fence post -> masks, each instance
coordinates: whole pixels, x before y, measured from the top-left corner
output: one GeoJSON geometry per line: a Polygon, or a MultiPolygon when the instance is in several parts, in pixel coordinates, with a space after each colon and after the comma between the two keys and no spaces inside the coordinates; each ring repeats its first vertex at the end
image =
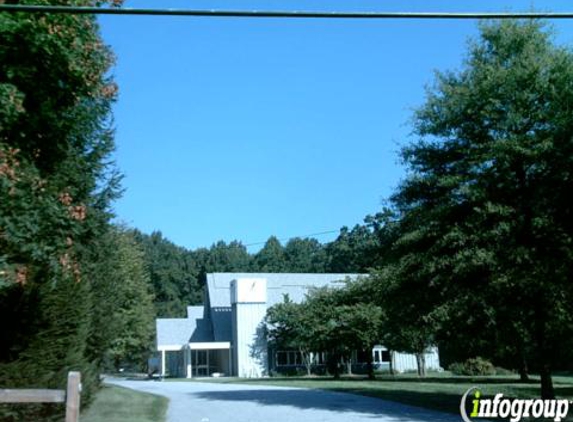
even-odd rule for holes
{"type": "Polygon", "coordinates": [[[68,377],[67,389],[66,398],[66,405],[65,422],[79,422],[80,400],[81,377],[79,372],[69,372],[68,377]]]}

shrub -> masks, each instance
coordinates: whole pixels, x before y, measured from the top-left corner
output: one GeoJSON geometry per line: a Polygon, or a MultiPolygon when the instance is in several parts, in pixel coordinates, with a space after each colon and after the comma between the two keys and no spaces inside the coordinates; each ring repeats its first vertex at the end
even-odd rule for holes
{"type": "Polygon", "coordinates": [[[455,375],[476,376],[483,376],[494,375],[496,374],[496,370],[492,363],[489,361],[480,357],[471,358],[462,363],[454,363],[449,366],[449,370],[455,375]]]}

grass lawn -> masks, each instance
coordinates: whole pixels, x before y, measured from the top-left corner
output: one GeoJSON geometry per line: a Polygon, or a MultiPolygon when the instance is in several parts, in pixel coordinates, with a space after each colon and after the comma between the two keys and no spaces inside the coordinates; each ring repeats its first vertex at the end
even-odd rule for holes
{"type": "MultiPolygon", "coordinates": [[[[539,380],[534,378],[529,383],[521,383],[516,376],[470,377],[452,376],[448,374],[441,374],[431,375],[424,379],[420,379],[414,375],[407,374],[398,376],[382,375],[373,381],[360,377],[352,377],[335,380],[326,377],[294,378],[296,377],[253,379],[224,378],[204,380],[209,382],[242,383],[312,388],[345,392],[375,397],[426,408],[459,414],[460,401],[464,392],[471,387],[475,386],[479,388],[484,396],[492,396],[498,393],[503,393],[505,397],[522,398],[539,398],[539,380]]],[[[554,377],[554,385],[558,398],[564,398],[573,399],[573,377],[554,377]]]]}
{"type": "Polygon", "coordinates": [[[168,399],[164,397],[135,391],[115,386],[103,386],[96,396],[90,407],[81,415],[81,422],[164,422],[168,403],[168,399]]]}

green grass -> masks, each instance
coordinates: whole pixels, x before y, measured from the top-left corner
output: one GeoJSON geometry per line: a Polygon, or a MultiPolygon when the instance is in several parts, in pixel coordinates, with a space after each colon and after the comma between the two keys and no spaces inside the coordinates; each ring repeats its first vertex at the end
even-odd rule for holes
{"type": "Polygon", "coordinates": [[[164,422],[166,414],[168,402],[167,398],[151,394],[138,392],[120,387],[112,386],[104,386],[96,395],[95,399],[90,406],[81,416],[81,422],[164,422]]]}
{"type": "MultiPolygon", "coordinates": [[[[452,413],[459,414],[460,399],[464,392],[471,387],[477,386],[484,396],[492,396],[498,393],[503,393],[505,397],[520,398],[539,398],[539,380],[534,378],[531,382],[523,383],[518,380],[517,376],[471,377],[454,376],[447,374],[439,374],[431,375],[424,379],[419,379],[416,375],[410,374],[397,376],[383,375],[372,381],[362,377],[350,377],[339,380],[323,377],[298,378],[292,377],[277,378],[251,379],[225,378],[204,380],[208,382],[241,383],[298,387],[319,389],[345,392],[381,398],[411,405],[452,413]]],[[[573,399],[573,377],[554,377],[554,383],[556,394],[559,398],[573,399]]]]}

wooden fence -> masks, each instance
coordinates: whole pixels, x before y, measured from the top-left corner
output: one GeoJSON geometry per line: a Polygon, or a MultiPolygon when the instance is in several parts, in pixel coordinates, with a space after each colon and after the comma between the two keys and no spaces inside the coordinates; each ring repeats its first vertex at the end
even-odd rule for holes
{"type": "Polygon", "coordinates": [[[80,404],[81,377],[79,372],[68,372],[67,390],[43,389],[0,389],[0,403],[65,403],[66,407],[65,422],[79,422],[80,404]]]}

